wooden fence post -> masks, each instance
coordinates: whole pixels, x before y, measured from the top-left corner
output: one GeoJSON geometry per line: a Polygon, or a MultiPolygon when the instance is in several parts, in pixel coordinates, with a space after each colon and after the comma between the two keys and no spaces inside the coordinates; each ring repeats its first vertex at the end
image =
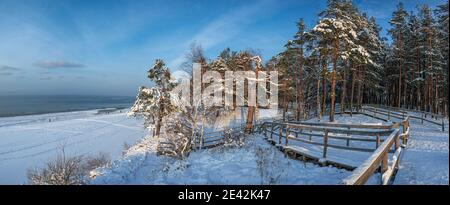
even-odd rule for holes
{"type": "Polygon", "coordinates": [[[380,177],[381,175],[381,181],[383,185],[383,175],[388,169],[388,152],[384,152],[386,153],[383,153],[383,158],[381,162],[381,166],[380,169],[381,167],[380,173],[381,171],[380,177]]]}
{"type": "Polygon", "coordinates": [[[327,152],[328,136],[328,130],[325,130],[323,142],[323,158],[326,158],[327,152]]]}
{"type": "Polygon", "coordinates": [[[267,125],[265,122],[263,125],[264,131],[264,135],[267,140],[267,125]]]}
{"type": "Polygon", "coordinates": [[[201,140],[201,144],[200,148],[203,148],[205,141],[205,139],[203,135],[202,136],[201,140]]]}
{"type": "Polygon", "coordinates": [[[444,117],[442,117],[442,131],[444,132],[445,131],[444,122],[444,117]]]}
{"type": "Polygon", "coordinates": [[[281,141],[283,129],[283,125],[281,124],[280,123],[279,134],[279,144],[281,144],[281,141]]]}
{"type": "Polygon", "coordinates": [[[286,129],[286,135],[285,146],[288,146],[289,130],[289,126],[287,124],[286,129]]]}
{"type": "Polygon", "coordinates": [[[400,147],[399,135],[398,131],[395,137],[395,141],[394,143],[395,147],[395,151],[396,150],[400,147]]]}
{"type": "Polygon", "coordinates": [[[270,139],[272,140],[273,139],[274,125],[273,123],[269,123],[271,124],[271,128],[270,139]]]}
{"type": "Polygon", "coordinates": [[[424,122],[424,118],[423,120],[424,117],[424,114],[422,112],[421,115],[421,124],[425,123],[424,122]]]}
{"type": "MultiPolygon", "coordinates": [[[[346,146],[349,147],[349,143],[350,141],[348,138],[346,141],[346,146]]],[[[348,127],[349,132],[350,131],[350,127],[348,127]]],[[[347,136],[349,136],[349,133],[347,133],[347,136]]]]}
{"type": "Polygon", "coordinates": [[[406,133],[408,129],[409,125],[408,126],[408,121],[404,121],[402,124],[403,132],[403,144],[406,145],[408,136],[406,134],[408,133],[406,133]]]}
{"type": "Polygon", "coordinates": [[[378,133],[376,136],[376,148],[378,148],[380,144],[380,136],[378,133]]]}

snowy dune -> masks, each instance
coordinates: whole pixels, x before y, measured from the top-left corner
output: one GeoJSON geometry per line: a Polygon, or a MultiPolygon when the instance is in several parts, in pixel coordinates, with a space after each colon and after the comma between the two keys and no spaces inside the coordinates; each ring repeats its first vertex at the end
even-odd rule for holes
{"type": "MultiPolygon", "coordinates": [[[[185,160],[176,160],[168,157],[156,155],[156,139],[148,137],[144,139],[130,150],[125,157],[115,161],[110,168],[103,168],[95,170],[92,174],[96,176],[92,181],[93,184],[273,184],[338,184],[352,172],[329,166],[323,167],[310,163],[306,163],[286,157],[283,153],[263,139],[263,135],[254,135],[248,137],[243,147],[218,147],[210,149],[192,152],[185,160]],[[258,165],[258,161],[264,161],[263,175],[258,165]]],[[[382,121],[362,115],[356,115],[352,117],[336,115],[336,121],[342,123],[360,123],[383,124],[382,121]]],[[[370,153],[364,153],[361,162],[368,157],[370,153]]],[[[372,184],[376,183],[376,176],[367,183],[372,184]]],[[[352,159],[356,157],[352,151],[348,157],[352,159]]]]}
{"type": "Polygon", "coordinates": [[[438,125],[428,124],[421,125],[420,120],[411,120],[411,135],[408,143],[408,147],[402,157],[399,170],[394,183],[396,184],[433,185],[449,185],[449,128],[448,120],[445,121],[445,130],[443,133],[438,125]]]}
{"type": "Polygon", "coordinates": [[[94,184],[257,184],[336,184],[346,177],[350,175],[350,172],[332,167],[322,167],[309,163],[305,163],[285,157],[284,154],[268,143],[260,136],[250,136],[243,147],[219,147],[211,149],[193,152],[186,160],[177,160],[163,156],[156,156],[154,139],[150,138],[146,138],[133,150],[126,157],[114,162],[112,168],[102,168],[95,171],[97,177],[91,182],[94,184]],[[264,170],[262,176],[258,165],[258,161],[263,162],[264,170]],[[258,152],[263,155],[257,155],[258,152]]]}
{"type": "MultiPolygon", "coordinates": [[[[129,150],[125,157],[116,160],[111,167],[97,169],[91,173],[95,177],[90,183],[97,184],[272,184],[339,184],[345,178],[351,174],[351,172],[329,166],[324,167],[287,158],[278,150],[265,141],[261,135],[255,135],[249,137],[244,147],[234,148],[218,147],[212,149],[192,152],[190,156],[181,161],[167,157],[156,155],[156,139],[149,137],[145,138],[129,150]],[[264,173],[262,177],[257,161],[265,161],[264,173]],[[264,160],[257,153],[262,151],[264,160]]],[[[410,141],[400,163],[400,169],[393,184],[448,184],[448,125],[445,132],[440,131],[440,126],[423,125],[413,119],[411,122],[412,130],[410,141]]],[[[336,122],[342,123],[369,124],[391,124],[363,115],[355,115],[352,119],[347,115],[336,115],[336,122]]],[[[340,157],[353,160],[359,164],[369,157],[370,153],[354,152],[348,153],[344,151],[340,157]]],[[[378,184],[380,175],[375,173],[366,184],[378,184]]],[[[316,118],[309,121],[316,121],[316,118]]]]}
{"type": "MultiPolygon", "coordinates": [[[[260,135],[251,136],[243,147],[237,148],[216,148],[193,152],[186,160],[178,161],[168,157],[156,155],[156,140],[151,137],[145,137],[148,133],[143,129],[141,120],[127,117],[124,111],[107,114],[97,114],[98,110],[15,117],[0,118],[0,184],[21,184],[26,182],[26,170],[30,167],[42,166],[47,161],[55,157],[61,146],[65,144],[68,155],[93,154],[100,152],[108,153],[114,160],[111,167],[97,169],[91,173],[96,176],[90,183],[95,184],[262,184],[337,184],[352,173],[332,167],[322,167],[312,164],[286,158],[283,153],[267,143],[260,135]],[[124,142],[135,145],[128,150],[125,156],[121,157],[124,142]],[[266,165],[262,176],[257,162],[262,160],[266,165]],[[258,156],[257,152],[263,152],[264,157],[258,156]]],[[[412,131],[410,141],[402,157],[399,171],[396,177],[395,184],[448,184],[448,121],[446,121],[446,132],[441,132],[439,126],[426,124],[422,125],[419,120],[411,120],[412,131]]],[[[384,124],[388,123],[363,115],[357,115],[352,118],[345,115],[336,115],[336,122],[345,123],[384,124]]],[[[378,176],[374,175],[368,183],[372,184],[377,182],[378,176]]],[[[350,159],[357,159],[357,153],[348,153],[350,159]]],[[[368,156],[364,156],[357,163],[361,162],[368,156]]],[[[244,120],[233,119],[238,123],[244,120]]],[[[268,113],[261,112],[261,117],[268,113]]],[[[242,116],[241,112],[235,116],[242,116]]],[[[325,122],[328,116],[324,116],[325,122]]]]}
{"type": "Polygon", "coordinates": [[[126,116],[126,110],[118,111],[108,114],[97,114],[98,110],[85,111],[48,114],[0,118],[0,184],[21,184],[26,183],[26,170],[30,167],[38,167],[43,165],[49,160],[55,158],[63,145],[67,155],[94,154],[101,152],[109,154],[112,159],[120,157],[122,153],[124,143],[133,144],[147,134],[147,131],[143,129],[141,120],[130,118],[126,116]]]}

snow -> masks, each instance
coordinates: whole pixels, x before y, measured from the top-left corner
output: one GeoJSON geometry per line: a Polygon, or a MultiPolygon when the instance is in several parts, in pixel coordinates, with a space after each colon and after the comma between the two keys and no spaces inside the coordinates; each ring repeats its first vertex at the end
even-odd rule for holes
{"type": "MultiPolygon", "coordinates": [[[[350,176],[351,172],[329,166],[325,167],[288,158],[274,146],[269,144],[261,135],[251,135],[246,140],[245,144],[241,147],[234,147],[226,146],[192,152],[185,160],[177,160],[169,157],[156,155],[156,147],[157,139],[148,137],[129,150],[125,157],[115,161],[112,166],[98,169],[93,171],[92,184],[340,184],[346,177],[350,176]],[[264,165],[258,167],[258,162],[264,165]]],[[[408,145],[401,156],[400,167],[395,179],[395,184],[448,184],[448,132],[441,132],[438,126],[420,125],[422,124],[411,120],[412,134],[408,145]]],[[[327,160],[346,163],[353,166],[358,166],[368,158],[371,153],[342,150],[329,148],[327,160]]],[[[347,115],[336,115],[336,122],[341,123],[376,124],[391,124],[363,115],[355,115],[351,118],[347,115]]],[[[322,151],[321,147],[309,144],[290,141],[290,147],[301,150],[309,154],[321,157],[322,151]]],[[[379,184],[380,175],[375,172],[366,184],[379,184]]],[[[374,148],[371,142],[350,142],[355,146],[366,146],[374,148]]],[[[346,142],[330,139],[330,143],[338,144],[346,142]]],[[[318,119],[311,119],[310,122],[316,122],[318,119]]]]}
{"type": "MultiPolygon", "coordinates": [[[[442,132],[441,127],[433,124],[426,123],[422,125],[420,120],[411,120],[411,135],[407,147],[404,152],[400,162],[400,168],[395,179],[394,184],[442,184],[449,185],[449,133],[448,120],[445,121],[445,130],[447,131],[442,132]]],[[[412,114],[421,116],[417,112],[412,114]]]]}
{"type": "MultiPolygon", "coordinates": [[[[93,171],[94,178],[91,184],[268,184],[272,183],[279,184],[338,184],[352,172],[329,166],[325,167],[288,158],[274,146],[270,145],[261,135],[253,135],[248,137],[243,147],[222,147],[192,152],[185,160],[178,160],[163,156],[156,156],[156,138],[147,137],[130,150],[134,150],[123,158],[115,161],[112,166],[93,171]],[[265,161],[264,170],[258,168],[258,161],[265,161]],[[261,151],[265,159],[261,160],[261,151]],[[150,149],[143,149],[139,147],[146,147],[150,149]]],[[[336,157],[329,157],[328,160],[338,161],[350,156],[348,160],[343,160],[349,164],[356,166],[363,162],[371,153],[341,152],[329,148],[330,156],[336,153],[336,157]]],[[[355,123],[360,122],[381,124],[381,121],[362,115],[355,115],[352,119],[346,115],[336,115],[336,122],[346,123],[350,122],[355,123]]],[[[321,156],[321,148],[307,144],[300,148],[321,156]]],[[[261,115],[265,112],[271,112],[268,110],[261,110],[261,115]]]]}
{"type": "Polygon", "coordinates": [[[67,155],[94,154],[101,152],[108,154],[114,159],[120,157],[122,153],[124,143],[133,144],[147,134],[147,131],[142,128],[142,121],[135,118],[130,118],[126,116],[126,110],[117,111],[110,114],[97,114],[99,110],[93,110],[89,111],[72,112],[37,115],[24,116],[0,118],[0,184],[21,184],[26,183],[26,172],[28,168],[42,166],[49,160],[55,158],[64,144],[67,155]]]}
{"type": "MultiPolygon", "coordinates": [[[[247,137],[246,144],[242,147],[219,147],[206,150],[196,151],[190,154],[190,156],[183,160],[176,160],[168,157],[160,156],[156,156],[154,149],[150,149],[145,152],[141,152],[129,155],[126,157],[115,162],[113,168],[103,168],[95,171],[97,177],[92,180],[92,184],[268,184],[272,183],[277,184],[338,184],[341,180],[350,175],[350,172],[342,169],[338,169],[330,166],[324,167],[291,159],[284,156],[284,154],[268,143],[259,135],[247,137]],[[139,161],[140,167],[128,166],[135,161],[139,161]],[[264,169],[258,169],[258,161],[264,162],[264,169]],[[259,158],[257,152],[262,152],[265,159],[259,158]]],[[[148,138],[142,144],[147,144],[153,140],[148,138]]]]}
{"type": "MultiPolygon", "coordinates": [[[[65,144],[68,155],[108,152],[114,160],[110,166],[91,171],[91,184],[339,184],[352,172],[329,166],[325,167],[288,158],[274,146],[268,143],[262,136],[257,134],[247,137],[244,145],[238,147],[230,145],[192,152],[186,159],[180,160],[156,154],[156,147],[159,139],[148,136],[142,125],[142,120],[127,117],[125,110],[104,114],[97,114],[98,110],[15,117],[0,118],[0,184],[20,184],[26,182],[26,170],[31,167],[41,166],[47,161],[55,157],[60,146],[65,144]],[[121,157],[124,142],[134,145],[121,157]]],[[[448,120],[446,120],[445,132],[441,132],[441,126],[426,123],[422,125],[420,120],[411,119],[411,135],[407,147],[403,150],[400,161],[400,168],[395,178],[394,184],[449,184],[449,174],[448,167],[449,157],[448,120]]],[[[328,148],[327,160],[341,162],[358,167],[371,153],[350,151],[328,148]]],[[[372,124],[391,124],[363,115],[338,115],[334,116],[337,123],[372,124]]],[[[322,147],[290,140],[289,146],[303,151],[321,158],[322,147]]],[[[257,115],[263,120],[276,113],[271,110],[260,109],[257,115]]],[[[374,148],[373,142],[364,142],[352,141],[351,146],[374,148]]],[[[367,184],[378,183],[380,176],[374,173],[367,184]]],[[[245,121],[242,119],[238,120],[243,111],[237,111],[232,124],[245,121]]],[[[345,146],[344,140],[329,139],[329,143],[345,146]]],[[[322,138],[313,136],[313,140],[319,142],[322,138]]],[[[317,119],[312,119],[308,122],[317,122],[317,119]]],[[[327,116],[323,116],[322,121],[326,121],[327,116]]],[[[420,116],[417,112],[411,115],[420,116]]]]}

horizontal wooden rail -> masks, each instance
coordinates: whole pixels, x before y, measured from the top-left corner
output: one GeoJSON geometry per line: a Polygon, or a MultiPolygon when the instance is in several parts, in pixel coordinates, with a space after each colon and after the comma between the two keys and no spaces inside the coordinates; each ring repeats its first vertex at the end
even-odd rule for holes
{"type": "MultiPolygon", "coordinates": [[[[334,135],[330,135],[327,137],[334,139],[346,140],[357,141],[374,142],[376,142],[376,139],[364,138],[351,137],[341,136],[334,135]]],[[[296,133],[296,135],[304,135],[308,136],[323,137],[323,134],[317,133],[313,133],[301,132],[293,130],[290,132],[296,133]]]]}
{"type": "Polygon", "coordinates": [[[389,110],[400,113],[405,114],[409,113],[407,111],[399,110],[398,108],[392,107],[383,106],[371,104],[367,104],[363,106],[368,106],[376,108],[380,108],[382,109],[389,110]]]}
{"type": "Polygon", "coordinates": [[[425,115],[429,116],[433,118],[433,117],[437,118],[437,117],[441,118],[445,118],[445,116],[441,114],[435,113],[419,110],[405,108],[391,107],[393,106],[377,105],[370,104],[368,105],[374,106],[381,107],[379,108],[390,109],[405,112],[412,112],[423,113],[425,115]]]}
{"type": "Polygon", "coordinates": [[[403,119],[409,114],[405,113],[396,113],[391,111],[387,111],[379,108],[375,108],[369,107],[365,106],[367,107],[363,107],[360,109],[370,111],[378,114],[382,114],[388,116],[388,118],[390,120],[389,118],[392,117],[399,119],[403,119]]]}
{"type": "Polygon", "coordinates": [[[289,123],[295,124],[310,125],[315,126],[334,127],[354,128],[373,129],[391,129],[392,127],[392,125],[384,125],[366,124],[359,124],[341,123],[329,123],[325,122],[321,123],[305,122],[297,121],[289,121],[289,123]]]}
{"type": "Polygon", "coordinates": [[[386,135],[390,133],[390,131],[388,130],[357,130],[333,128],[324,126],[315,126],[299,124],[287,123],[285,123],[285,126],[289,126],[289,128],[303,129],[307,130],[316,131],[320,131],[324,132],[326,131],[334,133],[344,134],[363,135],[375,136],[380,135],[386,135]]]}
{"type": "Polygon", "coordinates": [[[394,172],[397,167],[401,149],[399,141],[399,130],[395,129],[389,136],[362,165],[352,172],[352,175],[342,181],[347,185],[361,185],[365,184],[372,174],[380,167],[381,171],[381,181],[383,185],[388,184],[394,172]],[[391,166],[388,164],[389,154],[389,149],[395,144],[395,152],[392,165],[391,166]]]}
{"type": "Polygon", "coordinates": [[[380,184],[388,184],[398,167],[400,155],[402,150],[402,144],[406,145],[410,132],[409,121],[411,117],[406,114],[401,118],[393,112],[377,110],[382,115],[390,115],[390,117],[398,117],[402,120],[391,125],[377,125],[342,123],[321,123],[296,121],[292,122],[266,122],[264,125],[264,134],[267,138],[270,132],[270,139],[275,143],[277,143],[272,137],[274,135],[278,137],[278,143],[280,145],[286,149],[290,147],[290,141],[296,141],[322,147],[322,161],[327,161],[327,156],[330,148],[353,151],[368,152],[373,153],[364,163],[353,172],[354,173],[343,182],[346,184],[365,184],[369,178],[378,168],[381,173],[380,184]],[[366,147],[357,147],[349,146],[349,141],[360,141],[375,142],[374,148],[366,147]],[[346,146],[343,144],[330,143],[329,139],[346,140],[347,142],[346,146]],[[369,136],[369,138],[353,137],[333,135],[340,134],[369,136]],[[323,140],[312,140],[311,136],[320,137],[323,140]],[[303,137],[298,136],[309,136],[309,140],[303,137]],[[392,159],[388,160],[391,153],[392,159]]]}
{"type": "MultiPolygon", "coordinates": [[[[434,121],[430,119],[428,119],[422,115],[421,117],[408,114],[408,117],[412,119],[416,119],[421,120],[421,123],[427,122],[433,124],[440,126],[442,131],[445,131],[445,126],[444,117],[442,117],[440,122],[434,121]]],[[[374,110],[370,108],[367,108],[367,105],[366,108],[362,108],[368,111],[378,113],[376,114],[381,114],[387,116],[389,116],[389,114],[385,114],[388,112],[386,111],[381,110],[386,108],[378,108],[378,110],[374,110]]],[[[400,119],[404,118],[405,117],[391,115],[394,117],[400,119]]],[[[391,109],[393,108],[388,108],[391,109]]],[[[388,118],[389,120],[389,117],[388,118]]]]}

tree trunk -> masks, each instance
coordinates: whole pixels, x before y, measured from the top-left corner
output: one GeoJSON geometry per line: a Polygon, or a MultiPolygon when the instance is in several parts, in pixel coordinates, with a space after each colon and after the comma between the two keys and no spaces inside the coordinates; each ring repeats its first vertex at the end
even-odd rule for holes
{"type": "Polygon", "coordinates": [[[157,120],[156,127],[155,136],[159,137],[160,135],[161,126],[162,122],[162,116],[160,113],[157,120]]]}
{"type": "MultiPolygon", "coordinates": [[[[399,62],[398,66],[399,68],[399,74],[398,91],[398,106],[400,109],[401,105],[401,101],[402,87],[402,62],[399,62]]],[[[398,50],[399,54],[400,59],[401,57],[402,39],[400,34],[399,39],[399,52],[398,50]]]]}
{"type": "Polygon", "coordinates": [[[283,98],[283,112],[282,117],[283,115],[283,121],[286,121],[286,117],[287,105],[288,107],[287,102],[287,94],[286,90],[287,92],[286,86],[287,88],[286,82],[285,80],[285,83],[283,85],[283,95],[284,93],[283,98]]]}
{"type": "Polygon", "coordinates": [[[365,77],[365,68],[363,67],[364,68],[360,68],[358,84],[358,90],[357,107],[358,111],[362,106],[362,102],[364,94],[363,91],[365,89],[361,89],[363,88],[363,84],[365,77]]]}
{"type": "Polygon", "coordinates": [[[347,69],[348,71],[347,67],[348,63],[346,63],[346,67],[344,69],[343,83],[342,88],[341,100],[340,104],[341,108],[341,113],[343,114],[345,110],[345,100],[346,96],[347,80],[347,69]]]}
{"type": "Polygon", "coordinates": [[[319,116],[317,116],[320,122],[320,120],[322,115],[321,114],[321,105],[320,90],[320,85],[321,81],[320,79],[320,75],[318,75],[317,82],[317,92],[316,90],[317,94],[316,92],[317,100],[317,115],[319,116]]]}
{"type": "MultiPolygon", "coordinates": [[[[256,109],[257,104],[257,100],[255,101],[256,105],[254,106],[248,106],[248,110],[246,122],[246,129],[245,129],[247,134],[250,134],[252,131],[254,118],[254,114],[256,109]]],[[[255,85],[256,87],[255,92],[257,92],[258,88],[258,75],[260,67],[259,62],[257,62],[256,65],[256,69],[255,76],[256,80],[255,85]]],[[[255,96],[257,96],[257,93],[255,93],[255,96]]]]}
{"type": "Polygon", "coordinates": [[[350,107],[350,116],[352,116],[353,112],[353,103],[354,95],[355,81],[356,79],[355,74],[356,70],[354,66],[353,67],[354,69],[352,71],[352,83],[351,92],[350,107]]]}
{"type": "Polygon", "coordinates": [[[333,61],[333,65],[332,80],[331,84],[330,101],[330,108],[329,121],[332,122],[334,121],[334,109],[335,97],[335,93],[337,69],[337,57],[339,49],[339,41],[336,39],[334,42],[335,46],[334,44],[333,61]]]}

